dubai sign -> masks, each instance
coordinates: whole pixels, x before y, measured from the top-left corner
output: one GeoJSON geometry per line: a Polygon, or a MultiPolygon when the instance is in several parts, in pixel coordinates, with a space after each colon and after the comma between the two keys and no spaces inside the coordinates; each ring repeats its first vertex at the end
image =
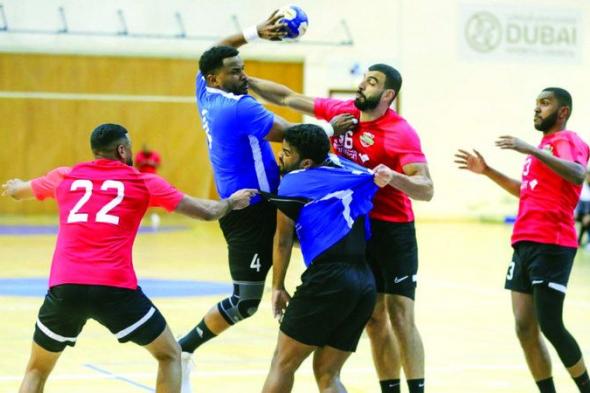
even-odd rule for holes
{"type": "Polygon", "coordinates": [[[580,62],[582,57],[582,15],[580,11],[564,9],[559,7],[550,8],[533,6],[521,7],[490,5],[480,6],[464,3],[461,7],[461,13],[459,35],[461,56],[476,60],[523,60],[527,61],[542,60],[561,62],[580,62]]]}

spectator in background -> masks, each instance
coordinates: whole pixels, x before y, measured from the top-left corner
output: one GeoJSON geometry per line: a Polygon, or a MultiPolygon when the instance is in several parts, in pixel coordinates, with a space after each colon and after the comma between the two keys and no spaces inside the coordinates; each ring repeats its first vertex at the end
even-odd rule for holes
{"type": "Polygon", "coordinates": [[[135,164],[138,170],[143,173],[156,173],[161,163],[161,158],[158,152],[149,149],[147,145],[143,143],[142,149],[136,154],[135,159],[135,164]]]}
{"type": "MultiPolygon", "coordinates": [[[[138,170],[143,173],[149,173],[156,174],[159,167],[161,163],[161,158],[159,153],[154,150],[150,150],[146,144],[144,143],[141,150],[136,154],[134,162],[138,170]]],[[[155,211],[150,214],[151,229],[154,231],[158,230],[160,223],[160,217],[155,211]]]]}

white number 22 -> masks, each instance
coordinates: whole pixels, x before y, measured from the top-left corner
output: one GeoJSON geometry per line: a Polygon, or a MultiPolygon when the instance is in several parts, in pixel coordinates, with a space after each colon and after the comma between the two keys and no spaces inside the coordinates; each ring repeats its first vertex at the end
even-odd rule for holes
{"type": "MultiPolygon", "coordinates": [[[[108,213],[114,208],[121,203],[124,197],[124,185],[121,181],[107,180],[102,183],[101,188],[102,192],[108,189],[117,189],[117,196],[98,211],[96,215],[96,222],[107,223],[118,225],[119,221],[119,217],[108,213]]],[[[88,202],[91,197],[93,189],[93,183],[89,180],[79,179],[74,181],[71,185],[70,191],[74,191],[80,189],[84,189],[85,193],[70,212],[68,216],[67,223],[86,222],[88,221],[88,213],[79,213],[79,210],[88,202]]]]}

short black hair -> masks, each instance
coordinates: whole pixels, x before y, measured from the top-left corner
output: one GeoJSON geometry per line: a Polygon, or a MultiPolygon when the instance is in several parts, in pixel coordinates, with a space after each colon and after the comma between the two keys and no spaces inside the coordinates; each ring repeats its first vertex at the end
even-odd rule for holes
{"type": "Polygon", "coordinates": [[[573,107],[572,98],[570,93],[566,90],[562,88],[556,87],[548,87],[542,90],[550,92],[555,96],[560,107],[565,106],[569,108],[569,112],[568,119],[572,111],[573,107]]]}
{"type": "Polygon", "coordinates": [[[330,142],[326,134],[322,128],[313,124],[300,124],[290,127],[285,132],[284,139],[290,145],[295,148],[301,159],[310,159],[317,165],[323,163],[326,159],[330,150],[330,142]]]}
{"type": "Polygon", "coordinates": [[[380,64],[375,64],[369,67],[368,71],[377,71],[382,73],[386,76],[385,85],[385,89],[391,89],[395,90],[397,96],[401,89],[402,83],[402,79],[401,75],[398,70],[391,66],[384,64],[378,63],[380,64]]]}
{"type": "Polygon", "coordinates": [[[235,48],[228,46],[214,46],[203,53],[199,60],[199,68],[201,72],[204,76],[214,73],[223,66],[223,61],[225,58],[234,57],[239,55],[239,51],[235,48]]]}
{"type": "Polygon", "coordinates": [[[91,148],[94,153],[98,152],[109,153],[113,151],[123,142],[127,140],[127,135],[128,131],[122,126],[117,124],[106,123],[98,126],[92,132],[90,139],[91,148]]]}

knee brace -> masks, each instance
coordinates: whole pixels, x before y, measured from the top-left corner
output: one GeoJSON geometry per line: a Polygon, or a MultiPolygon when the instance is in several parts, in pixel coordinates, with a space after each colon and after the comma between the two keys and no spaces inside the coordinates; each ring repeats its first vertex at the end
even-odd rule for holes
{"type": "Polygon", "coordinates": [[[534,299],[538,323],[543,333],[555,348],[563,364],[568,368],[576,364],[582,358],[582,354],[578,344],[571,334],[567,330],[563,323],[562,312],[565,295],[547,287],[541,286],[534,289],[534,299]]]}
{"type": "Polygon", "coordinates": [[[251,316],[256,312],[262,297],[264,289],[264,282],[233,282],[234,290],[232,296],[221,301],[218,305],[218,310],[227,322],[232,325],[251,316]]]}

